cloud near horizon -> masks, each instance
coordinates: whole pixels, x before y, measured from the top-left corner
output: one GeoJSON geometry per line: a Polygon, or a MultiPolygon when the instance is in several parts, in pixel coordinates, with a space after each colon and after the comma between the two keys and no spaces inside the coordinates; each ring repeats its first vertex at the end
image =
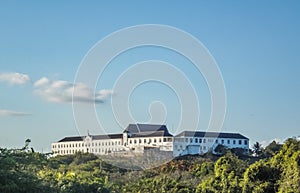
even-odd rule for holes
{"type": "Polygon", "coordinates": [[[54,81],[50,81],[48,78],[44,77],[35,82],[34,85],[34,89],[35,87],[34,93],[39,96],[50,102],[61,103],[77,102],[88,103],[103,103],[107,98],[113,94],[113,91],[104,89],[99,91],[95,93],[92,89],[83,83],[80,83],[74,84],[70,82],[61,80],[54,81]]]}
{"type": "Polygon", "coordinates": [[[16,85],[25,84],[30,81],[30,77],[28,75],[20,73],[14,72],[10,72],[8,73],[0,73],[0,82],[5,82],[13,85],[16,84],[16,85]]]}
{"type": "Polygon", "coordinates": [[[4,109],[0,109],[0,116],[28,116],[33,114],[30,113],[23,112],[8,110],[4,109]]]}
{"type": "Polygon", "coordinates": [[[269,141],[264,140],[259,143],[263,146],[261,147],[265,147],[264,148],[274,141],[278,143],[282,143],[285,142],[281,139],[279,138],[275,138],[269,141]]]}

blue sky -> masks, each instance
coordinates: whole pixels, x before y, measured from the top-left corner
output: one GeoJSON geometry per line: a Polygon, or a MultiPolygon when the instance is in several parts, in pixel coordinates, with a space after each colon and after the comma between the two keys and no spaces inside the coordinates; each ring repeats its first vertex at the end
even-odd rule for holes
{"type": "MultiPolygon", "coordinates": [[[[17,1],[2,1],[0,8],[0,128],[0,146],[17,147],[22,146],[26,138],[30,138],[34,147],[39,150],[48,151],[52,142],[69,135],[78,135],[71,105],[67,94],[66,98],[62,98],[60,94],[62,88],[70,88],[82,59],[93,45],[111,33],[126,27],[143,24],[160,24],[173,26],[189,33],[202,42],[214,57],[221,71],[226,88],[227,98],[227,111],[222,131],[240,132],[250,138],[252,143],[256,141],[264,142],[277,138],[282,140],[299,134],[300,102],[300,80],[299,76],[300,66],[299,50],[300,40],[300,3],[296,1],[186,1],[151,1],[147,2],[133,1],[92,1],[88,3],[80,1],[50,1],[46,2],[32,1],[23,2],[17,1]],[[36,87],[37,83],[44,84],[44,88],[36,87]]],[[[113,60],[99,79],[96,90],[103,90],[99,97],[107,100],[103,103],[96,104],[96,110],[106,131],[117,132],[122,130],[114,120],[109,99],[114,82],[118,76],[136,62],[153,59],[166,61],[174,65],[187,75],[197,92],[201,109],[200,129],[206,128],[209,119],[210,107],[210,94],[204,79],[190,64],[186,59],[177,54],[161,48],[147,47],[126,52],[113,60]]],[[[170,129],[177,126],[180,109],[177,98],[172,90],[164,85],[154,82],[142,85],[132,93],[131,106],[132,114],[139,123],[149,120],[148,108],[152,101],[161,101],[167,110],[166,123],[170,129]]],[[[89,124],[87,116],[86,129],[96,134],[97,126],[89,124]]]]}

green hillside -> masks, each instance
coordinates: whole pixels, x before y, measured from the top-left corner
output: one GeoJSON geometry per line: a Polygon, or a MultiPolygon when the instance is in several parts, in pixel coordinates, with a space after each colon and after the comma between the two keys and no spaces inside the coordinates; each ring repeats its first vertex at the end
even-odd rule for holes
{"type": "Polygon", "coordinates": [[[109,164],[93,154],[85,154],[79,153],[75,155],[51,157],[46,154],[37,153],[27,147],[29,140],[23,149],[0,149],[0,192],[3,193],[69,193],[118,192],[122,193],[129,192],[153,193],[186,192],[210,193],[219,192],[267,193],[278,192],[295,193],[300,192],[300,141],[294,138],[290,138],[282,146],[274,142],[264,149],[254,147],[255,156],[239,155],[226,150],[223,155],[212,155],[211,153],[201,156],[185,156],[177,158],[156,168],[144,170],[136,170],[137,168],[133,167],[129,170],[120,168],[109,164]]]}

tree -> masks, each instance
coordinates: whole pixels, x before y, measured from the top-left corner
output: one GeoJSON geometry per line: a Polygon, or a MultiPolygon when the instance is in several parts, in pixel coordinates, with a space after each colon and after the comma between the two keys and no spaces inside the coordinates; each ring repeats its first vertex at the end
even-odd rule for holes
{"type": "Polygon", "coordinates": [[[276,142],[277,141],[272,141],[263,151],[263,153],[264,157],[268,157],[268,158],[273,156],[277,153],[282,149],[282,145],[276,142]]]}
{"type": "Polygon", "coordinates": [[[254,152],[256,156],[260,156],[262,152],[262,148],[263,149],[261,144],[258,142],[257,142],[253,144],[252,149],[253,147],[253,152],[254,152]]]}
{"type": "Polygon", "coordinates": [[[277,192],[276,183],[279,178],[280,174],[279,170],[273,167],[267,162],[265,160],[261,160],[249,166],[249,167],[244,174],[244,177],[242,185],[243,187],[243,193],[253,193],[251,192],[260,193],[273,193],[277,192]]]}
{"type": "Polygon", "coordinates": [[[274,156],[268,159],[263,159],[251,165],[246,171],[244,175],[243,186],[243,193],[261,192],[274,193],[272,192],[291,193],[300,193],[300,142],[296,139],[291,139],[287,140],[281,148],[276,142],[272,142],[269,148],[267,149],[277,151],[278,148],[282,149],[276,153],[274,151],[274,156]]]}
{"type": "Polygon", "coordinates": [[[271,158],[270,163],[273,167],[277,168],[280,172],[280,178],[277,183],[279,186],[278,191],[280,192],[289,193],[296,192],[300,193],[300,141],[295,138],[291,138],[287,140],[286,140],[281,150],[275,156],[271,158]]]}
{"type": "Polygon", "coordinates": [[[34,193],[41,192],[47,193],[48,192],[53,192],[51,188],[46,186],[42,181],[42,180],[37,177],[36,173],[44,167],[47,161],[45,156],[39,153],[27,152],[24,148],[20,149],[4,149],[0,148],[0,192],[9,193],[23,193],[30,192],[34,193]]]}
{"type": "Polygon", "coordinates": [[[214,150],[215,153],[219,155],[224,155],[228,152],[228,148],[221,144],[218,144],[214,150]]]}
{"type": "Polygon", "coordinates": [[[224,156],[218,159],[215,164],[214,167],[214,175],[207,179],[202,181],[198,186],[196,190],[197,193],[202,193],[219,192],[223,193],[228,192],[232,192],[237,193],[242,191],[242,188],[240,186],[240,181],[242,180],[243,174],[247,167],[247,164],[236,156],[230,153],[229,153],[224,156]]]}

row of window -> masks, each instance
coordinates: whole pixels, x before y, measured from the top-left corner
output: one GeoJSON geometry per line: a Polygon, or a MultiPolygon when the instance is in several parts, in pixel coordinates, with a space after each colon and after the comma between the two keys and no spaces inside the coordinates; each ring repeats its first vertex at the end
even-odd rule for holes
{"type": "Polygon", "coordinates": [[[204,143],[209,142],[209,143],[213,142],[213,139],[207,139],[203,138],[205,139],[199,138],[175,138],[175,142],[181,142],[190,143],[188,142],[193,143],[193,142],[198,143],[204,143]]]}
{"type": "MultiPolygon", "coordinates": [[[[180,151],[185,149],[187,147],[185,146],[179,145],[175,145],[174,148],[175,150],[180,151]]],[[[199,150],[205,150],[209,148],[205,146],[199,146],[199,150]]]]}
{"type": "MultiPolygon", "coordinates": [[[[207,141],[204,137],[204,139],[200,138],[175,138],[175,142],[179,142],[192,143],[206,143],[206,142],[211,143],[215,140],[212,139],[207,139],[207,141]]],[[[234,145],[238,143],[240,145],[242,145],[242,140],[232,140],[232,144],[234,144],[234,145]]],[[[231,144],[231,140],[229,138],[226,142],[228,143],[226,144],[231,144]]],[[[248,144],[248,140],[244,140],[244,145],[247,145],[248,144]]],[[[221,144],[225,144],[225,141],[223,138],[221,141],[221,144]]],[[[219,143],[219,139],[217,139],[216,138],[215,143],[219,143]]]]}
{"type": "Polygon", "coordinates": [[[98,146],[106,146],[121,145],[121,141],[109,141],[107,142],[102,142],[96,143],[98,142],[88,143],[80,143],[64,144],[55,144],[51,147],[56,148],[56,147],[59,148],[63,148],[80,147],[88,147],[93,146],[91,147],[98,146]]]}
{"type": "Polygon", "coordinates": [[[129,144],[140,144],[144,143],[144,144],[148,143],[149,144],[153,142],[154,143],[158,143],[157,142],[161,143],[162,141],[165,142],[172,142],[172,138],[154,138],[152,142],[152,139],[150,138],[146,139],[145,137],[145,139],[141,140],[143,139],[129,139],[129,144]]]}
{"type": "MultiPolygon", "coordinates": [[[[223,138],[221,141],[221,144],[225,144],[225,140],[223,138]]],[[[226,140],[227,144],[231,144],[231,140],[227,139],[229,140],[226,140]]],[[[244,140],[244,145],[248,145],[248,141],[246,140],[244,140]]],[[[241,145],[242,145],[242,140],[238,140],[238,144],[241,145]]],[[[236,144],[236,140],[232,140],[232,144],[236,145],[234,144],[236,144]]],[[[219,141],[220,140],[216,139],[216,143],[219,143],[219,141]]]]}
{"type": "MultiPolygon", "coordinates": [[[[104,148],[102,149],[92,149],[91,148],[90,153],[111,153],[113,151],[119,151],[122,149],[120,148],[104,148]]],[[[71,150],[59,150],[55,153],[62,155],[67,154],[73,154],[79,152],[86,152],[82,149],[78,150],[79,149],[73,149],[71,150]]],[[[87,151],[88,152],[89,152],[88,148],[87,151]]]]}

